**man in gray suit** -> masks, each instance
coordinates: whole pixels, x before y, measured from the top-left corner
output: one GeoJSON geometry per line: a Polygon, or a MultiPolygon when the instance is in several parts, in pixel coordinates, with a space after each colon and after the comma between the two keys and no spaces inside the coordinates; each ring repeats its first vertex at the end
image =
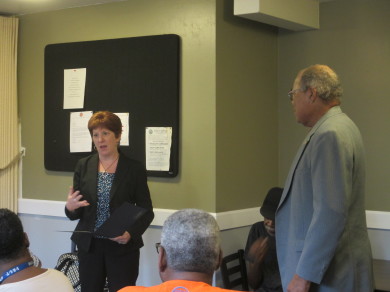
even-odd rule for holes
{"type": "Polygon", "coordinates": [[[350,118],[339,107],[342,90],[338,77],[332,69],[324,65],[315,65],[299,71],[289,95],[297,122],[310,129],[293,162],[284,187],[284,191],[276,215],[276,234],[277,254],[284,291],[293,292],[303,291],[340,292],[373,292],[372,263],[371,249],[367,232],[364,201],[365,174],[364,148],[359,130],[350,118]]]}

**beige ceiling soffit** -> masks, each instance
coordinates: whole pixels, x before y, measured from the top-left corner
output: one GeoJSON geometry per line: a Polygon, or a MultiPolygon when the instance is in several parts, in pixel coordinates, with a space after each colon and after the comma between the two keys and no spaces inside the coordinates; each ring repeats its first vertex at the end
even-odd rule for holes
{"type": "Polygon", "coordinates": [[[234,15],[260,22],[295,31],[301,31],[315,29],[319,29],[319,0],[234,0],[234,15]]]}

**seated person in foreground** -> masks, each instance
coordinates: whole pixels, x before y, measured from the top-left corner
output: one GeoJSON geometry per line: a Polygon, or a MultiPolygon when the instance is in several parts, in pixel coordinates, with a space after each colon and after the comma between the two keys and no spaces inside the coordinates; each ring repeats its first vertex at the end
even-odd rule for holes
{"type": "Polygon", "coordinates": [[[260,214],[264,217],[264,221],[253,224],[249,233],[245,250],[245,256],[247,263],[248,282],[250,287],[259,292],[283,292],[276,253],[275,230],[275,215],[283,190],[282,188],[274,187],[269,190],[260,209],[260,214]]]}
{"type": "Polygon", "coordinates": [[[222,258],[222,253],[220,245],[219,228],[215,219],[209,214],[203,211],[195,209],[185,209],[176,212],[170,216],[164,223],[161,236],[161,244],[158,248],[158,265],[160,276],[163,282],[162,284],[150,287],[129,286],[119,290],[120,292],[143,291],[174,291],[181,292],[185,291],[196,292],[210,292],[208,291],[222,292],[233,291],[211,286],[214,271],[218,269],[222,258]]]}
{"type": "Polygon", "coordinates": [[[33,291],[46,292],[70,292],[74,290],[68,278],[62,273],[53,269],[44,269],[40,267],[34,266],[34,262],[29,251],[29,241],[18,216],[13,212],[7,209],[0,209],[0,292],[8,291],[17,292],[33,291]]]}

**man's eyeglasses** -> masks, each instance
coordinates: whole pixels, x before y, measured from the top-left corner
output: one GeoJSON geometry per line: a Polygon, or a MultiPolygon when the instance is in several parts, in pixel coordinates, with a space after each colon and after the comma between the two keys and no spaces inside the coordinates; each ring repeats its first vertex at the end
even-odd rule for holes
{"type": "Polygon", "coordinates": [[[303,91],[299,88],[298,89],[292,90],[289,92],[288,91],[288,96],[290,100],[291,101],[292,101],[295,93],[299,91],[303,91]]]}
{"type": "Polygon", "coordinates": [[[159,253],[159,249],[161,245],[161,243],[159,242],[155,244],[156,249],[157,253],[159,253]]]}

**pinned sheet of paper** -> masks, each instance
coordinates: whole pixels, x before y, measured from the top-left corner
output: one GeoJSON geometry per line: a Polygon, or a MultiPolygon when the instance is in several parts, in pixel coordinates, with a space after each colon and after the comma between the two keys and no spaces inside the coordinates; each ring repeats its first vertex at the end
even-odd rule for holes
{"type": "Polygon", "coordinates": [[[92,115],[92,111],[86,111],[82,112],[72,112],[70,115],[70,153],[79,152],[92,152],[92,141],[90,133],[88,129],[88,122],[92,115]]]}
{"type": "Polygon", "coordinates": [[[64,102],[63,109],[83,108],[84,106],[85,82],[86,84],[86,68],[79,68],[75,69],[64,69],[64,102]]]}
{"type": "Polygon", "coordinates": [[[169,171],[170,165],[170,159],[172,139],[172,127],[146,127],[145,137],[146,141],[146,169],[153,171],[169,171]]]}

